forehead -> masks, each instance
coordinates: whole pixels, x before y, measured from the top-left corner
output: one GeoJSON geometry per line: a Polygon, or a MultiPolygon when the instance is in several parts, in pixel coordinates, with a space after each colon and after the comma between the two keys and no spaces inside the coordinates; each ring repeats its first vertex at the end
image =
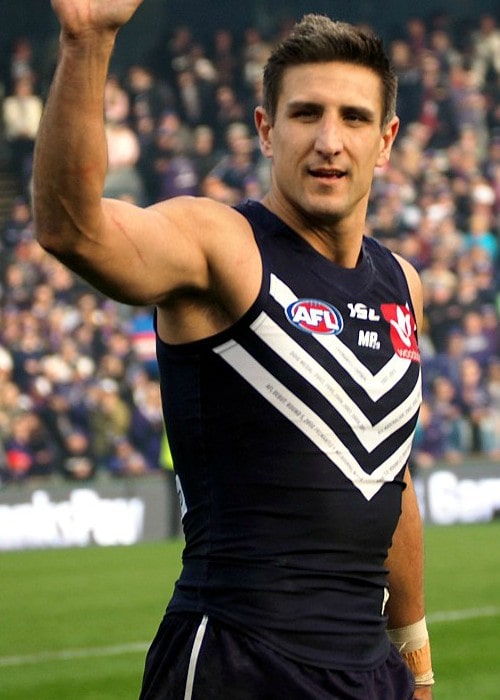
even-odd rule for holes
{"type": "Polygon", "coordinates": [[[338,105],[347,104],[352,106],[357,105],[371,109],[378,113],[382,108],[382,81],[378,74],[369,67],[348,63],[335,61],[322,63],[311,63],[287,67],[283,74],[281,88],[278,100],[278,109],[285,107],[293,102],[307,102],[325,105],[333,104],[338,105]]]}

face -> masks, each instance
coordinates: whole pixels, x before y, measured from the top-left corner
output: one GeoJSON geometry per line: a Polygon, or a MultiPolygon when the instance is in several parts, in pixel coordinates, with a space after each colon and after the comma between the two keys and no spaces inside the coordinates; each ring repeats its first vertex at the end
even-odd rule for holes
{"type": "Polygon", "coordinates": [[[357,224],[363,230],[369,193],[375,167],[384,165],[388,160],[399,122],[395,116],[383,131],[381,125],[382,103],[380,78],[366,67],[336,62],[291,66],[284,74],[274,125],[270,123],[264,110],[260,108],[255,111],[263,155],[271,159],[273,176],[270,198],[275,205],[276,212],[282,215],[287,212],[293,218],[317,221],[323,225],[338,225],[339,221],[357,224]]]}

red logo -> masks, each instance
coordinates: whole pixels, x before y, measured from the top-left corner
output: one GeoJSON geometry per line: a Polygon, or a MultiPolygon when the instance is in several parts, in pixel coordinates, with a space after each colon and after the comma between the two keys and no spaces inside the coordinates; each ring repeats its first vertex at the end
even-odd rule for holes
{"type": "Polygon", "coordinates": [[[390,335],[394,350],[398,356],[416,362],[420,362],[420,354],[416,338],[416,324],[412,314],[408,307],[396,304],[381,304],[381,311],[384,318],[390,325],[390,335]]]}

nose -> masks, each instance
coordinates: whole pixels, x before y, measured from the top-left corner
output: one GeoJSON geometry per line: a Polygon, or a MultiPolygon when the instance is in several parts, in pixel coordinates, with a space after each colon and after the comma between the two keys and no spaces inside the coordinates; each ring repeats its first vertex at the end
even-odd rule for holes
{"type": "Polygon", "coordinates": [[[343,149],[343,141],[340,126],[335,118],[325,117],[319,122],[315,145],[315,150],[324,157],[328,157],[339,154],[343,149]]]}

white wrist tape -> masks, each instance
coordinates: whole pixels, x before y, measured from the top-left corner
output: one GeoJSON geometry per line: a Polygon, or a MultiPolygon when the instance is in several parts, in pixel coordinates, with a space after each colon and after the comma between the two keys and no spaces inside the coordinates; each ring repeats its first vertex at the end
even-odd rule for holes
{"type": "Polygon", "coordinates": [[[429,639],[425,617],[419,621],[405,627],[393,629],[387,631],[389,637],[391,641],[402,655],[415,677],[416,686],[429,685],[434,685],[434,677],[432,669],[429,639]]]}
{"type": "Polygon", "coordinates": [[[423,647],[429,638],[425,616],[420,621],[404,627],[388,630],[388,635],[391,641],[396,647],[400,653],[405,653],[414,651],[423,647]]]}

